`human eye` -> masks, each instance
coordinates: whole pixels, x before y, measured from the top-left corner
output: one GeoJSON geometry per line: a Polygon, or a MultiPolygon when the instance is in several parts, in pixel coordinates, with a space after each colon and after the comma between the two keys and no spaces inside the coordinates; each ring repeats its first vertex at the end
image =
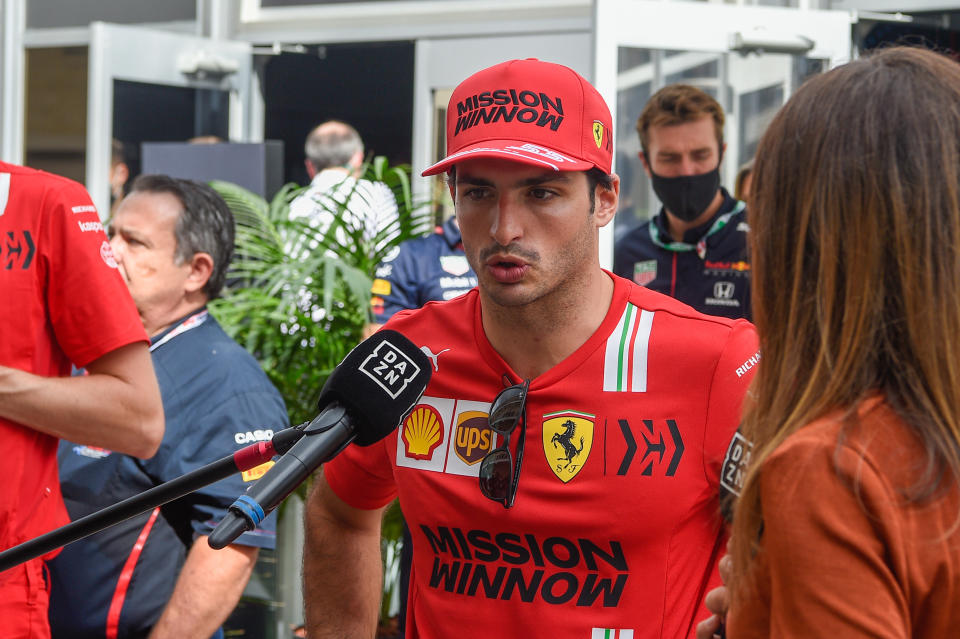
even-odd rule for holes
{"type": "Polygon", "coordinates": [[[120,235],[124,243],[128,246],[135,247],[144,246],[144,243],[138,238],[125,233],[121,233],[120,235]]]}
{"type": "Polygon", "coordinates": [[[544,201],[549,199],[556,195],[556,193],[550,189],[542,187],[534,187],[529,190],[529,194],[532,199],[537,200],[544,201]]]}
{"type": "Polygon", "coordinates": [[[461,194],[463,198],[474,201],[482,201],[490,196],[490,188],[479,186],[471,186],[464,189],[461,194]]]}

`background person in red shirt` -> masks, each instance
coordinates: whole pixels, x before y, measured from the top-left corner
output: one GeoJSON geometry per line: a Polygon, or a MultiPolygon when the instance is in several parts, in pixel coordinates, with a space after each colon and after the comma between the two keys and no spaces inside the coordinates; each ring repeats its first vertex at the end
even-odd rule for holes
{"type": "MultiPolygon", "coordinates": [[[[57,441],[61,437],[146,458],[155,454],[163,435],[163,414],[158,387],[148,351],[148,340],[130,295],[117,271],[117,265],[95,208],[83,187],[63,177],[0,162],[0,288],[4,307],[0,315],[0,433],[5,449],[4,491],[0,491],[0,548],[7,549],[69,522],[60,494],[56,463],[57,441]],[[70,377],[71,365],[87,368],[88,376],[70,377]]],[[[0,573],[0,612],[4,638],[48,638],[47,619],[48,588],[43,565],[55,552],[0,573]]]]}

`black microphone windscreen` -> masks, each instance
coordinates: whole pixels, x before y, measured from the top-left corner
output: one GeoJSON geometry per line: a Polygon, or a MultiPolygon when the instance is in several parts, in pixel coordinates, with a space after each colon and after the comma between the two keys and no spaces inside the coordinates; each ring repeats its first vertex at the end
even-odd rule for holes
{"type": "Polygon", "coordinates": [[[426,388],[432,374],[430,360],[420,349],[403,335],[393,330],[380,330],[354,348],[334,370],[321,391],[318,407],[321,411],[335,401],[343,405],[354,420],[356,436],[354,442],[362,446],[368,446],[384,438],[396,428],[419,400],[426,388]]]}

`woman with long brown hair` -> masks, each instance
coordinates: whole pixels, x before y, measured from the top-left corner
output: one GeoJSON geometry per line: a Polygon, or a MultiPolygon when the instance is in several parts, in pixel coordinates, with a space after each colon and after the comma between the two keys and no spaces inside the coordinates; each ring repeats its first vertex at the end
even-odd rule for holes
{"type": "Polygon", "coordinates": [[[750,211],[753,311],[763,355],[745,411],[743,433],[754,442],[753,461],[734,515],[727,637],[960,637],[960,184],[960,65],[944,56],[920,49],[890,48],[808,80],[784,106],[766,132],[757,153],[750,211]]]}

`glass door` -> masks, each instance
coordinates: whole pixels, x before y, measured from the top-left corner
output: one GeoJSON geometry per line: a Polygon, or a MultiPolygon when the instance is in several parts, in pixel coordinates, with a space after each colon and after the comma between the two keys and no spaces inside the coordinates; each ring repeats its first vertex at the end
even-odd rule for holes
{"type": "Polygon", "coordinates": [[[752,158],[758,142],[773,115],[805,78],[847,61],[851,51],[851,14],[847,12],[729,5],[698,2],[634,0],[595,0],[594,81],[613,111],[615,138],[614,169],[621,178],[621,205],[613,225],[601,230],[601,262],[608,267],[612,264],[614,241],[656,213],[660,206],[639,160],[640,143],[635,127],[637,118],[650,96],[665,85],[680,82],[697,86],[716,98],[726,111],[725,140],[727,146],[721,170],[722,182],[730,191],[739,166],[752,158]]]}
{"type": "Polygon", "coordinates": [[[150,141],[224,140],[249,142],[262,140],[262,109],[253,79],[251,47],[249,43],[210,39],[153,29],[95,22],[91,24],[89,49],[86,147],[86,185],[103,218],[110,212],[110,174],[113,140],[120,142],[135,170],[140,143],[150,141]]]}

